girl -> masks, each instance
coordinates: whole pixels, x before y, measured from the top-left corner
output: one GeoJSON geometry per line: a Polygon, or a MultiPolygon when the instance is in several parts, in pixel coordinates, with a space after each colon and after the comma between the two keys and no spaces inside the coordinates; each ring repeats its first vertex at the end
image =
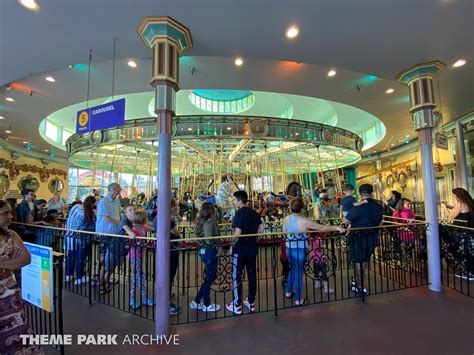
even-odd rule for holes
{"type": "MultiPolygon", "coordinates": [[[[412,201],[406,198],[401,198],[396,206],[392,216],[395,218],[395,222],[402,223],[411,223],[415,220],[416,216],[412,208],[412,201]]],[[[410,227],[402,227],[399,231],[399,237],[401,241],[406,242],[414,242],[416,239],[416,235],[411,231],[406,229],[410,227]]]]}
{"type": "MultiPolygon", "coordinates": [[[[204,275],[204,281],[199,290],[197,295],[191,303],[189,308],[196,309],[200,309],[204,312],[216,312],[220,309],[220,305],[211,303],[210,296],[211,287],[216,278],[217,272],[218,256],[217,256],[219,241],[215,239],[205,239],[199,240],[200,246],[199,253],[201,260],[205,265],[204,275]],[[204,299],[204,305],[201,304],[201,299],[204,299]]],[[[205,202],[202,206],[197,219],[196,228],[196,236],[200,238],[207,238],[220,235],[220,233],[216,219],[216,211],[213,204],[210,202],[205,202]]]]}
{"type": "MultiPolygon", "coordinates": [[[[140,308],[140,302],[136,301],[135,296],[135,291],[137,283],[138,283],[140,290],[143,304],[150,306],[154,305],[153,299],[148,297],[146,288],[145,279],[143,273],[142,266],[144,246],[136,242],[134,236],[131,248],[128,255],[132,272],[131,278],[130,295],[130,306],[134,309],[140,308]]],[[[152,229],[148,224],[148,217],[146,211],[136,211],[132,219],[133,226],[132,230],[136,237],[145,237],[147,232],[151,231],[152,229]]]]}

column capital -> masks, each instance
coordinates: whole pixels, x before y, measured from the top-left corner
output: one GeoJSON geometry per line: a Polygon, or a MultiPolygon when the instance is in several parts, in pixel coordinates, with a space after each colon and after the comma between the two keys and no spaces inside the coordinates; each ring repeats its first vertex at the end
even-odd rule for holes
{"type": "Polygon", "coordinates": [[[146,46],[152,48],[157,40],[164,39],[171,41],[175,43],[180,54],[186,49],[192,48],[193,44],[191,33],[188,28],[172,18],[168,16],[143,16],[137,27],[137,32],[146,46]]]}
{"type": "Polygon", "coordinates": [[[420,63],[413,66],[404,70],[397,75],[396,80],[400,82],[405,85],[409,85],[411,81],[424,76],[428,76],[432,77],[438,73],[446,64],[438,60],[430,61],[431,62],[420,63]]]}

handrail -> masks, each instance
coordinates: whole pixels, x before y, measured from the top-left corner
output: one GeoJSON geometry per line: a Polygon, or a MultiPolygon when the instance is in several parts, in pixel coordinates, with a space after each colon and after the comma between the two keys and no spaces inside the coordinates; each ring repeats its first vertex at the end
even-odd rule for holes
{"type": "Polygon", "coordinates": [[[441,224],[441,226],[450,227],[459,228],[457,229],[462,229],[470,231],[474,231],[474,228],[462,226],[451,224],[441,224]]]}

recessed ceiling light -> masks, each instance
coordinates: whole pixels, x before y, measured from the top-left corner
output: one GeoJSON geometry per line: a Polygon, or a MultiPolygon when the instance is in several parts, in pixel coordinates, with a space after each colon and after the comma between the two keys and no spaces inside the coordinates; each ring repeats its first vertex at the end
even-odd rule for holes
{"type": "Polygon", "coordinates": [[[327,74],[328,77],[332,77],[336,75],[336,71],[334,70],[330,70],[327,74]]]}
{"type": "Polygon", "coordinates": [[[133,68],[136,68],[137,67],[137,63],[135,61],[131,60],[129,62],[128,60],[128,64],[127,62],[128,66],[129,66],[133,68]]]}
{"type": "Polygon", "coordinates": [[[299,136],[299,133],[297,132],[294,134],[297,136],[299,136]]]}
{"type": "Polygon", "coordinates": [[[39,4],[37,0],[17,0],[19,4],[28,9],[28,10],[37,11],[41,8],[40,7],[39,4]]]}
{"type": "Polygon", "coordinates": [[[389,89],[385,91],[387,92],[385,93],[390,94],[394,92],[394,89],[392,88],[389,88],[389,89]]]}
{"type": "Polygon", "coordinates": [[[51,76],[49,76],[45,78],[47,81],[51,82],[55,82],[55,79],[51,76]]]}
{"type": "Polygon", "coordinates": [[[392,147],[395,146],[395,143],[392,143],[391,145],[392,147]]]}
{"type": "Polygon", "coordinates": [[[12,129],[10,126],[6,131],[5,129],[5,133],[10,134],[12,133],[12,129]]]}
{"type": "Polygon", "coordinates": [[[0,116],[0,120],[4,120],[6,118],[4,116],[0,116]]]}
{"type": "Polygon", "coordinates": [[[6,101],[13,102],[16,100],[12,99],[14,98],[8,97],[7,96],[6,101]]]}
{"type": "Polygon", "coordinates": [[[243,63],[243,59],[239,57],[237,58],[236,58],[234,62],[236,66],[241,66],[243,63]]]}
{"type": "Polygon", "coordinates": [[[188,131],[192,131],[193,130],[190,126],[188,129],[188,131]]]}
{"type": "Polygon", "coordinates": [[[410,134],[408,134],[407,133],[406,138],[409,138],[410,136],[410,134]]]}
{"type": "Polygon", "coordinates": [[[28,144],[28,142],[26,141],[21,142],[24,144],[28,144]]]}
{"type": "Polygon", "coordinates": [[[227,130],[231,130],[232,128],[231,127],[227,127],[227,130]]]}
{"type": "Polygon", "coordinates": [[[43,150],[46,152],[48,152],[48,149],[43,150]]]}
{"type": "Polygon", "coordinates": [[[378,151],[374,150],[373,153],[376,153],[378,151]]]}
{"type": "Polygon", "coordinates": [[[71,68],[75,67],[71,64],[69,64],[68,67],[69,69],[73,69],[71,68]]]}
{"type": "Polygon", "coordinates": [[[452,66],[456,68],[456,67],[460,67],[466,64],[467,62],[467,61],[463,59],[460,59],[456,61],[452,66]]]}
{"type": "Polygon", "coordinates": [[[288,39],[293,39],[297,37],[299,33],[299,28],[297,26],[293,25],[289,27],[288,27],[286,31],[285,30],[285,34],[288,39]]]}

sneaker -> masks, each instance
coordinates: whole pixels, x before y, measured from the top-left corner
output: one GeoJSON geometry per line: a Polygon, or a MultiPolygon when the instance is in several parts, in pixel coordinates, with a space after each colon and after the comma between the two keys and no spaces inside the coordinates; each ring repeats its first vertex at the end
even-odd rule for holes
{"type": "Polygon", "coordinates": [[[469,274],[465,273],[467,274],[455,274],[455,277],[462,278],[460,279],[465,279],[469,281],[473,281],[474,279],[474,275],[469,274]]]}
{"type": "Polygon", "coordinates": [[[89,281],[89,277],[85,276],[81,277],[83,278],[77,279],[75,280],[74,285],[78,285],[83,283],[87,283],[89,281]]]}
{"type": "Polygon", "coordinates": [[[208,306],[202,305],[200,309],[204,312],[216,312],[220,310],[220,305],[216,304],[209,304],[208,306]]]}
{"type": "Polygon", "coordinates": [[[362,294],[367,295],[368,293],[367,289],[365,288],[361,289],[363,288],[357,287],[358,291],[357,293],[360,294],[364,293],[362,294]]]}
{"type": "Polygon", "coordinates": [[[351,291],[357,294],[359,290],[359,288],[356,282],[352,281],[351,284],[351,291]]]}
{"type": "Polygon", "coordinates": [[[141,307],[140,303],[134,300],[131,300],[129,304],[132,309],[139,309],[141,307]]]}
{"type": "Polygon", "coordinates": [[[193,309],[202,309],[203,306],[200,302],[199,304],[193,300],[189,305],[190,308],[193,309]]]}
{"type": "Polygon", "coordinates": [[[143,301],[143,304],[149,306],[154,306],[155,304],[154,300],[153,299],[149,297],[146,301],[143,301]]]}
{"type": "Polygon", "coordinates": [[[247,297],[243,302],[243,304],[251,311],[249,312],[254,312],[256,308],[255,303],[251,303],[247,300],[249,299],[247,297]]]}
{"type": "Polygon", "coordinates": [[[65,278],[65,282],[68,282],[72,280],[73,279],[73,275],[66,275],[65,278]]]}
{"type": "Polygon", "coordinates": [[[226,303],[226,308],[231,312],[239,315],[242,314],[242,306],[235,305],[233,301],[227,304],[226,303]]]}
{"type": "Polygon", "coordinates": [[[169,314],[172,315],[179,315],[177,314],[181,313],[181,309],[174,304],[172,303],[170,303],[169,310],[169,314]]]}

